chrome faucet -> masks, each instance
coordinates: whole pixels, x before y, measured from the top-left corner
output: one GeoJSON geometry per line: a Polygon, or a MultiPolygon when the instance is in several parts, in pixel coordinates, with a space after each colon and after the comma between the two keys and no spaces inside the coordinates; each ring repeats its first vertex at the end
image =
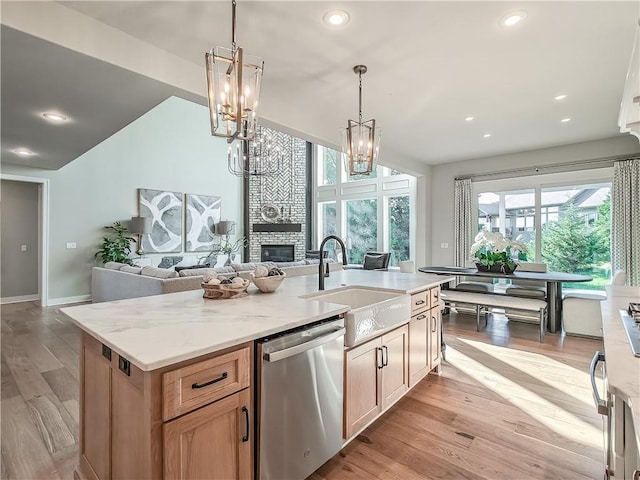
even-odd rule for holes
{"type": "Polygon", "coordinates": [[[339,243],[342,251],[342,257],[343,265],[347,265],[347,258],[345,245],[342,239],[337,236],[333,235],[329,235],[324,238],[321,243],[319,251],[320,260],[319,263],[319,283],[318,290],[324,290],[324,279],[329,276],[329,264],[326,265],[326,272],[324,266],[324,258],[323,251],[326,243],[330,240],[334,240],[339,243]]]}

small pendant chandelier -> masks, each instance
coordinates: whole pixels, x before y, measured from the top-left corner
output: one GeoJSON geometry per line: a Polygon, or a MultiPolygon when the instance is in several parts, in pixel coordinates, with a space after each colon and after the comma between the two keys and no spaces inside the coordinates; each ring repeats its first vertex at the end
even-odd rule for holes
{"type": "Polygon", "coordinates": [[[365,122],[362,121],[362,75],[368,71],[366,65],[355,65],[352,70],[359,76],[359,114],[358,121],[348,120],[348,125],[342,136],[343,138],[343,152],[345,156],[345,167],[349,175],[367,175],[372,172],[378,159],[380,138],[380,128],[376,128],[374,118],[365,122]]]}
{"type": "Polygon", "coordinates": [[[266,176],[275,175],[282,171],[283,152],[281,148],[275,145],[274,138],[260,126],[258,126],[255,137],[253,141],[242,141],[240,146],[237,142],[235,148],[229,144],[228,153],[228,168],[229,172],[237,176],[241,176],[246,178],[252,176],[266,176]]]}
{"type": "Polygon", "coordinates": [[[254,137],[257,124],[258,104],[261,80],[264,64],[260,58],[245,55],[242,48],[236,46],[236,0],[232,0],[232,48],[217,47],[205,54],[208,100],[212,136],[223,137],[230,143],[237,139],[242,140],[249,140],[254,137]]]}

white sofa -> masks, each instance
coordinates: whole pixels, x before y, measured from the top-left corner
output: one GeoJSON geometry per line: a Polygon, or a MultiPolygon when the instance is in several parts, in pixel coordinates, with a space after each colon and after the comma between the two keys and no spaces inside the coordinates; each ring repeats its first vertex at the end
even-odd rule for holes
{"type": "MultiPolygon", "coordinates": [[[[272,262],[233,264],[227,267],[203,268],[189,268],[178,271],[153,267],[144,267],[138,268],[114,262],[109,262],[103,267],[92,267],[92,302],[96,303],[191,290],[200,289],[205,271],[212,270],[218,274],[248,278],[257,265],[276,266],[284,270],[288,277],[318,273],[318,263],[311,260],[301,262],[271,263],[272,262]]],[[[329,263],[330,272],[342,269],[342,263],[329,263]]]]}

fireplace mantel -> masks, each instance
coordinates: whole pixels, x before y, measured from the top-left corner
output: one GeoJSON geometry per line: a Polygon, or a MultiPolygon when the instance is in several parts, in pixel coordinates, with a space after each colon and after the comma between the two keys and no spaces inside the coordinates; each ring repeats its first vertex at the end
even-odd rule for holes
{"type": "Polygon", "coordinates": [[[298,223],[253,223],[253,232],[302,232],[302,224],[298,223]]]}

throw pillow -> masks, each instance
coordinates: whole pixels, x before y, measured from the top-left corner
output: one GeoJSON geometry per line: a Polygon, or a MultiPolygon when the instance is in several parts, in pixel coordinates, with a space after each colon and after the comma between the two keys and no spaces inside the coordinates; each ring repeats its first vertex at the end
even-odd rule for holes
{"type": "Polygon", "coordinates": [[[124,272],[134,274],[140,274],[142,270],[142,267],[138,267],[126,265],[125,265],[120,268],[120,272],[124,272]]]}
{"type": "Polygon", "coordinates": [[[163,257],[161,261],[158,266],[158,268],[168,268],[175,265],[184,259],[183,258],[182,256],[170,256],[168,257],[163,257]]]}
{"type": "Polygon", "coordinates": [[[183,269],[179,271],[179,276],[182,277],[203,276],[207,274],[211,274],[214,273],[214,270],[209,268],[189,268],[187,269],[183,269]]]}
{"type": "Polygon", "coordinates": [[[128,265],[124,263],[109,261],[111,262],[107,262],[104,264],[104,268],[116,270],[120,270],[121,268],[122,267],[128,265]]]}
{"type": "Polygon", "coordinates": [[[177,272],[160,268],[146,266],[142,268],[141,275],[146,276],[157,278],[165,279],[172,278],[177,278],[178,274],[177,272]]]}

